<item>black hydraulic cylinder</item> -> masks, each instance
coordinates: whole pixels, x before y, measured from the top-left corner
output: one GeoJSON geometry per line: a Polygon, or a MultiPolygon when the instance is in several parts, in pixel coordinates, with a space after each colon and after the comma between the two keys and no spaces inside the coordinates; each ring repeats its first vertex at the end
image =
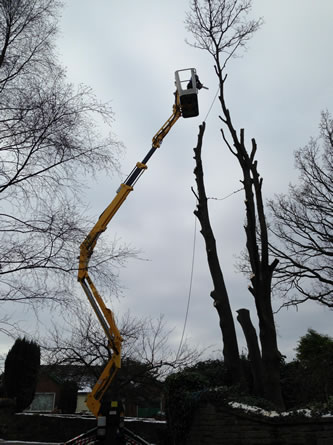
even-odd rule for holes
{"type": "Polygon", "coordinates": [[[153,146],[149,151],[145,157],[142,162],[144,164],[146,164],[151,157],[154,153],[156,150],[158,148],[153,146]]]}
{"type": "MultiPolygon", "coordinates": [[[[142,174],[143,170],[142,168],[136,166],[127,178],[125,182],[125,184],[129,186],[133,186],[133,185],[141,174],[142,174]]],[[[149,151],[142,161],[142,164],[147,164],[147,163],[156,150],[158,148],[153,146],[149,151]]]]}

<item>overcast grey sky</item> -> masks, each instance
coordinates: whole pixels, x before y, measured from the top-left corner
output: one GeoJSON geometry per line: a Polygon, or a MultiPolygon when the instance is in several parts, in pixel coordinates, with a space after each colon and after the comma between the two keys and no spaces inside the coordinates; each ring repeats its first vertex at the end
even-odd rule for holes
{"type": "MultiPolygon", "coordinates": [[[[125,294],[112,308],[118,316],[130,309],[133,315],[158,317],[162,312],[169,327],[175,327],[171,341],[177,349],[182,331],[189,289],[193,244],[195,199],[190,189],[193,184],[193,152],[200,123],[205,119],[217,89],[217,81],[210,55],[186,45],[185,38],[190,38],[184,27],[185,12],[188,8],[188,0],[153,1],[67,0],[62,15],[58,48],[61,62],[67,66],[68,81],[90,85],[101,101],[110,101],[115,114],[114,131],[127,148],[121,162],[124,178],[150,148],[152,137],[171,114],[174,88],[174,70],[195,66],[202,81],[210,90],[201,90],[199,100],[201,113],[198,118],[179,120],[149,164],[148,170],[113,220],[100,242],[108,242],[108,237],[118,237],[139,250],[146,261],[131,260],[120,274],[125,294]]],[[[333,96],[332,78],[333,4],[332,0],[253,0],[253,17],[263,17],[264,25],[250,42],[246,53],[229,63],[226,97],[236,128],[245,128],[246,139],[257,138],[259,170],[264,179],[264,196],[269,199],[275,193],[287,191],[288,183],[297,179],[293,164],[293,151],[307,143],[310,137],[318,134],[320,111],[331,108],[333,96]]],[[[248,280],[237,272],[234,265],[240,252],[244,247],[244,205],[242,192],[222,201],[210,200],[210,209],[222,265],[234,312],[241,307],[249,308],[255,321],[252,298],[247,289],[248,280]]],[[[195,261],[190,308],[186,336],[190,344],[206,348],[211,353],[222,348],[217,315],[209,295],[212,287],[205,256],[204,243],[197,228],[195,261]]],[[[220,135],[219,105],[216,101],[208,117],[203,151],[207,196],[221,198],[240,188],[241,172],[235,160],[222,143],[220,135]]],[[[306,304],[295,310],[281,310],[276,317],[279,346],[282,353],[292,358],[297,341],[309,327],[332,336],[331,320],[333,314],[317,305],[306,304]]],[[[92,185],[86,197],[96,218],[112,199],[122,178],[99,177],[92,185]]],[[[245,347],[242,332],[237,326],[241,350],[245,347]]]]}

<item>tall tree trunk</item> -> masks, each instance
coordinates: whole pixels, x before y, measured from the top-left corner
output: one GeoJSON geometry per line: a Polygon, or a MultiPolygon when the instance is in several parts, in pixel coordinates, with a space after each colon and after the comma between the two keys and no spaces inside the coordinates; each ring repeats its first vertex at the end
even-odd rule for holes
{"type": "Polygon", "coordinates": [[[208,264],[213,282],[214,288],[210,295],[214,301],[214,305],[218,313],[223,341],[223,352],[225,363],[230,374],[232,383],[240,383],[242,379],[241,367],[235,327],[230,305],[228,293],[226,288],[222,271],[219,262],[216,246],[216,242],[210,222],[207,203],[207,199],[204,182],[201,156],[202,142],[205,129],[205,122],[199,128],[198,142],[196,148],[194,149],[196,166],[194,170],[197,186],[197,197],[198,201],[197,208],[194,212],[200,222],[202,235],[205,241],[208,264]]]}
{"type": "Polygon", "coordinates": [[[271,281],[273,272],[277,264],[275,260],[269,265],[268,236],[262,194],[262,185],[263,181],[257,170],[257,162],[255,158],[257,147],[255,139],[252,139],[252,145],[250,155],[247,151],[244,139],[244,129],[240,130],[239,137],[233,125],[229,111],[226,106],[224,95],[224,85],[226,78],[222,76],[222,71],[218,70],[220,82],[220,101],[223,113],[221,119],[228,129],[233,145],[229,142],[222,129],[222,136],[229,149],[238,160],[243,173],[243,182],[245,194],[246,220],[245,230],[246,236],[246,244],[251,270],[251,285],[249,289],[254,298],[259,322],[260,339],[264,374],[265,392],[265,397],[283,409],[284,405],[282,396],[280,380],[280,363],[281,355],[278,349],[274,318],[271,302],[271,281]]]}
{"type": "MultiPolygon", "coordinates": [[[[252,139],[252,149],[249,156],[245,146],[243,129],[238,137],[238,133],[232,123],[229,111],[226,106],[224,92],[224,85],[226,80],[225,69],[228,62],[247,42],[262,24],[262,19],[254,20],[248,19],[247,15],[251,11],[252,1],[235,0],[205,1],[193,0],[186,21],[187,28],[192,34],[194,41],[193,46],[208,51],[215,61],[215,70],[219,81],[220,97],[222,112],[221,119],[227,129],[228,138],[221,128],[222,136],[229,149],[237,159],[242,169],[245,198],[247,224],[245,228],[249,258],[252,272],[252,286],[250,290],[254,297],[259,320],[260,338],[265,381],[265,393],[267,398],[274,402],[279,406],[283,406],[280,384],[279,371],[280,354],[277,347],[276,334],[273,313],[271,305],[271,277],[276,264],[269,264],[267,231],[261,191],[262,181],[257,172],[257,163],[254,159],[256,151],[256,142],[252,139]]],[[[206,197],[199,194],[199,204],[197,212],[203,228],[202,232],[205,237],[208,255],[214,255],[214,244],[209,244],[210,237],[209,228],[206,233],[206,197]]],[[[217,299],[213,290],[213,297],[217,303],[216,308],[225,297],[225,290],[221,287],[222,296],[217,299]]],[[[215,260],[209,260],[212,275],[219,277],[219,272],[214,269],[215,260]]],[[[227,320],[223,319],[225,312],[220,319],[222,323],[228,323],[229,315],[227,320]]],[[[204,132],[202,125],[199,136],[204,132]]],[[[216,289],[218,281],[214,282],[216,289]]]]}
{"type": "Polygon", "coordinates": [[[248,309],[243,308],[236,311],[238,314],[237,318],[243,330],[246,340],[251,368],[252,375],[253,379],[253,388],[255,395],[260,396],[265,396],[265,389],[263,367],[260,349],[259,347],[258,338],[254,327],[250,318],[250,313],[248,309]]]}

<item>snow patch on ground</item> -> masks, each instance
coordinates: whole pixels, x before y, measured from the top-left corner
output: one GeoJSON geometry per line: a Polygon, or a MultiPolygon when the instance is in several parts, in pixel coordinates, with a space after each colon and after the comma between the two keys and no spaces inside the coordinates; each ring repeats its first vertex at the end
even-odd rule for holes
{"type": "MultiPolygon", "coordinates": [[[[227,404],[233,408],[241,409],[246,412],[250,412],[273,418],[274,417],[285,417],[289,416],[300,415],[311,418],[312,417],[317,417],[319,416],[314,414],[310,409],[302,409],[288,412],[284,412],[270,411],[255,406],[251,406],[244,404],[236,402],[230,402],[227,404]]],[[[333,414],[325,414],[320,417],[333,417],[333,414]]]]}

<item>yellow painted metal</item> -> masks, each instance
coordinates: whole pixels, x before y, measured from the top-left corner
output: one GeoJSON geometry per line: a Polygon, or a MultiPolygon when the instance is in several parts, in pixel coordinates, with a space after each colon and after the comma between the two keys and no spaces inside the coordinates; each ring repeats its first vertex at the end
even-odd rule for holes
{"type": "Polygon", "coordinates": [[[140,168],[141,169],[147,169],[147,165],[141,162],[137,162],[136,167],[140,168]]]}
{"type": "MultiPolygon", "coordinates": [[[[112,311],[106,307],[102,298],[98,292],[88,273],[89,261],[99,236],[105,231],[109,223],[129,194],[134,188],[130,185],[122,183],[115,197],[99,218],[97,222],[80,246],[79,268],[78,273],[78,280],[82,286],[102,326],[109,341],[109,345],[112,355],[110,359],[87,399],[86,403],[91,412],[97,417],[100,409],[102,398],[116,374],[121,365],[121,350],[122,338],[116,325],[112,311]]],[[[175,103],[173,107],[173,113],[153,138],[153,148],[159,148],[164,138],[181,116],[180,102],[178,92],[175,92],[175,103]]],[[[135,166],[143,171],[147,168],[146,164],[139,162],[135,166]]]]}
{"type": "Polygon", "coordinates": [[[125,184],[121,184],[120,188],[115,197],[99,218],[97,222],[80,246],[78,280],[81,284],[104,330],[109,341],[110,350],[112,351],[112,356],[90,394],[88,395],[86,405],[97,418],[100,407],[102,398],[109,386],[116,373],[121,366],[121,348],[122,338],[114,320],[114,316],[111,310],[107,308],[102,298],[98,292],[88,273],[89,261],[97,241],[100,234],[106,230],[108,224],[133,188],[125,184]]]}
{"type": "Polygon", "coordinates": [[[100,234],[106,230],[108,224],[119,208],[133,189],[134,188],[125,184],[121,184],[120,188],[118,192],[115,197],[109,205],[104,211],[99,218],[97,222],[80,246],[79,268],[78,275],[78,281],[80,281],[86,277],[88,269],[89,261],[92,254],[97,241],[100,234]]]}
{"type": "MultiPolygon", "coordinates": [[[[100,410],[101,402],[102,398],[116,374],[120,366],[118,368],[115,362],[117,357],[113,356],[107,364],[92,390],[87,397],[86,404],[89,410],[97,417],[100,410]]],[[[120,362],[120,353],[118,356],[120,362]]]]}
{"type": "Polygon", "coordinates": [[[178,91],[176,91],[175,96],[175,103],[173,106],[173,112],[169,119],[168,119],[160,129],[154,136],[152,140],[152,145],[156,148],[160,147],[161,144],[165,136],[166,136],[173,126],[181,116],[180,100],[179,96],[178,91]]]}
{"type": "Polygon", "coordinates": [[[120,360],[120,355],[122,339],[121,335],[116,325],[113,313],[110,309],[105,306],[104,302],[93,283],[88,274],[86,279],[97,303],[100,308],[101,309],[109,327],[105,332],[111,344],[110,345],[115,353],[116,357],[114,362],[119,369],[121,365],[120,360]]]}

